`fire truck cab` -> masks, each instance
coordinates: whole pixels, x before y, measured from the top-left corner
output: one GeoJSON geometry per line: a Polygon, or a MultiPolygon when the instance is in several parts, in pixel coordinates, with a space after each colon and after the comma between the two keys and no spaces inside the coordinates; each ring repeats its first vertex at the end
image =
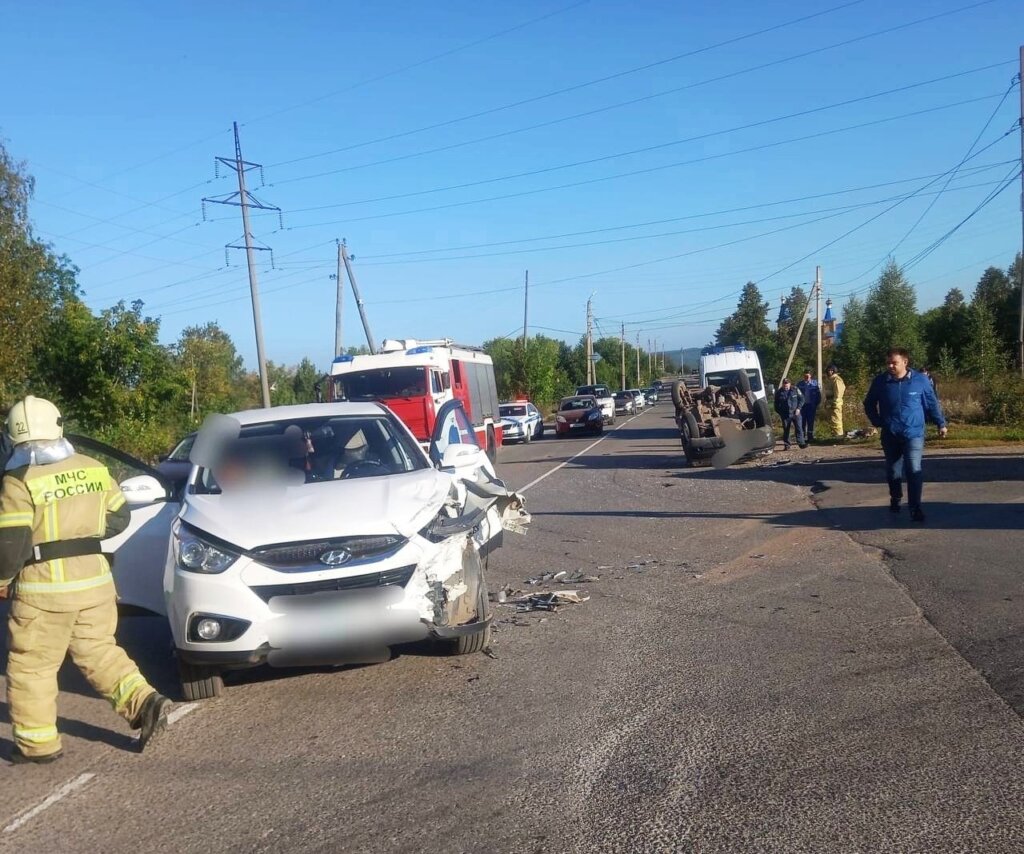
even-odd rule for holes
{"type": "Polygon", "coordinates": [[[342,355],[334,359],[330,372],[329,400],[380,401],[406,424],[421,443],[428,443],[433,431],[436,413],[446,401],[460,399],[472,422],[478,443],[494,462],[502,439],[498,398],[492,358],[479,349],[454,344],[451,339],[424,340],[406,339],[385,339],[379,353],[370,355],[342,355]]]}

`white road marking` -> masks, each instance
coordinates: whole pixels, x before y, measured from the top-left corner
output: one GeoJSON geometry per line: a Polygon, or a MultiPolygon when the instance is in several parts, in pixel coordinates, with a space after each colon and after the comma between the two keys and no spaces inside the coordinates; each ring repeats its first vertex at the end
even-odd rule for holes
{"type": "Polygon", "coordinates": [[[613,428],[613,431],[605,431],[606,435],[602,435],[599,439],[595,441],[582,450],[532,481],[525,486],[514,491],[520,493],[524,493],[577,458],[583,455],[606,439],[608,432],[612,432],[620,429],[633,420],[643,414],[643,411],[632,416],[617,427],[613,428]]]}
{"type": "Polygon", "coordinates": [[[200,706],[195,702],[186,704],[175,709],[169,714],[167,720],[169,725],[173,724],[200,706]]]}
{"type": "Polygon", "coordinates": [[[97,775],[93,773],[83,773],[60,787],[39,804],[30,809],[8,825],[2,829],[4,833],[13,832],[17,830],[37,815],[78,789],[85,785],[97,775]]]}

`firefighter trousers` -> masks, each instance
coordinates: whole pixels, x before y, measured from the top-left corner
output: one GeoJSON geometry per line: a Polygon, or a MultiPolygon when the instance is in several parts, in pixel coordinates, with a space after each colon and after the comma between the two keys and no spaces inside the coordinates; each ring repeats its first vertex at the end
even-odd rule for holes
{"type": "Polygon", "coordinates": [[[109,700],[117,713],[130,722],[136,718],[144,701],[154,690],[143,677],[135,664],[117,644],[114,635],[117,623],[116,602],[112,594],[108,602],[69,612],[47,611],[15,599],[11,607],[8,638],[7,697],[15,745],[27,756],[45,756],[61,750],[60,736],[57,730],[57,674],[68,652],[93,688],[109,700]]]}

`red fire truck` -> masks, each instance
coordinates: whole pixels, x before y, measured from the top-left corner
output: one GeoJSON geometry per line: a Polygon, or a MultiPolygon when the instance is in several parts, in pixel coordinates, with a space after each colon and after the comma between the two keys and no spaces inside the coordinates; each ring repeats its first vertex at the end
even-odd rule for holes
{"type": "Polygon", "coordinates": [[[410,429],[420,442],[428,442],[434,427],[435,414],[444,403],[453,399],[461,400],[473,424],[479,444],[493,461],[502,442],[499,407],[493,362],[490,356],[479,349],[454,344],[450,339],[426,340],[403,339],[399,340],[386,339],[376,355],[343,355],[335,358],[331,367],[328,397],[333,400],[378,401],[389,407],[410,429]]]}

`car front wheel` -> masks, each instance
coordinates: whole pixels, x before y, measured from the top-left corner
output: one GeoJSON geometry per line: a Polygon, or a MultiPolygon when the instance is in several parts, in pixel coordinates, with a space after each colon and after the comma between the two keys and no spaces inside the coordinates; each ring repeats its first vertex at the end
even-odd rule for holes
{"type": "Polygon", "coordinates": [[[224,685],[222,672],[217,669],[207,666],[193,664],[178,657],[178,663],[179,675],[183,696],[186,701],[194,701],[219,697],[223,692],[224,685]]]}

